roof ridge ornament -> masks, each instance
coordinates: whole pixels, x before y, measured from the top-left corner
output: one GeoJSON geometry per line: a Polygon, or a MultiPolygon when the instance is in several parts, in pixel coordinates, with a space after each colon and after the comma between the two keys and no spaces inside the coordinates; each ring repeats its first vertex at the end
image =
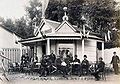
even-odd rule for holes
{"type": "Polygon", "coordinates": [[[64,20],[62,21],[68,20],[67,11],[67,7],[65,7],[63,8],[64,12],[64,15],[62,19],[64,20]]]}

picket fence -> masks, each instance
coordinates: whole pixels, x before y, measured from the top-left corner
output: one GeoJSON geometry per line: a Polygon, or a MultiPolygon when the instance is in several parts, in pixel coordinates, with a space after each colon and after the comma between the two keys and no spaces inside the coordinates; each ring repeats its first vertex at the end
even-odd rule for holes
{"type": "MultiPolygon", "coordinates": [[[[4,56],[12,61],[9,61],[11,62],[13,63],[16,62],[20,63],[21,56],[20,53],[21,53],[20,49],[16,48],[3,48],[4,56]]],[[[22,54],[25,54],[27,51],[27,49],[22,49],[22,54]]],[[[5,60],[5,63],[9,63],[9,62],[8,60],[5,60]]]]}

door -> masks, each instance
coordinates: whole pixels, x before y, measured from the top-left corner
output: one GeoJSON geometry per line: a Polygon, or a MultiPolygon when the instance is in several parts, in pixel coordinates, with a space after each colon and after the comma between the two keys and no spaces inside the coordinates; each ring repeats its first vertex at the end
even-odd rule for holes
{"type": "Polygon", "coordinates": [[[73,44],[61,43],[62,44],[58,44],[57,49],[57,54],[61,56],[63,56],[63,58],[66,58],[66,55],[69,55],[73,57],[75,55],[75,51],[74,51],[75,49],[75,45],[73,44]]]}

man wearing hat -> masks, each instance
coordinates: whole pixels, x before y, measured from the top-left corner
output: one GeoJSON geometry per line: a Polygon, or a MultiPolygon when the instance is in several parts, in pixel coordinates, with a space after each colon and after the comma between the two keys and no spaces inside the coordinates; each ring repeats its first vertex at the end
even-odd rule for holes
{"type": "Polygon", "coordinates": [[[120,61],[119,57],[115,54],[117,53],[115,52],[112,53],[114,54],[111,61],[111,64],[113,64],[113,68],[116,75],[118,74],[119,70],[118,64],[120,61]]]}
{"type": "Polygon", "coordinates": [[[82,74],[86,74],[87,75],[89,71],[89,61],[87,59],[87,55],[84,55],[84,59],[81,64],[82,68],[82,74]]]}
{"type": "Polygon", "coordinates": [[[101,57],[100,56],[99,61],[97,65],[96,63],[97,67],[95,71],[95,72],[90,73],[95,77],[96,81],[99,81],[100,79],[99,73],[104,71],[105,65],[104,61],[103,63],[103,58],[101,57]]]}
{"type": "Polygon", "coordinates": [[[49,60],[49,56],[48,55],[44,55],[41,61],[42,71],[40,72],[40,76],[44,75],[45,78],[48,74],[49,69],[48,66],[49,66],[51,62],[49,60]]]}
{"type": "Polygon", "coordinates": [[[74,57],[75,59],[73,61],[73,66],[72,64],[73,72],[74,73],[76,74],[77,72],[77,75],[81,76],[81,68],[80,63],[80,59],[76,58],[79,56],[75,55],[74,57]]]}
{"type": "Polygon", "coordinates": [[[63,77],[67,78],[66,73],[67,75],[66,70],[66,65],[67,65],[64,60],[62,56],[58,56],[56,59],[55,64],[57,68],[57,72],[58,70],[62,75],[63,77]]]}
{"type": "Polygon", "coordinates": [[[53,50],[51,50],[50,59],[52,63],[55,63],[56,57],[56,55],[55,55],[53,50]]]}

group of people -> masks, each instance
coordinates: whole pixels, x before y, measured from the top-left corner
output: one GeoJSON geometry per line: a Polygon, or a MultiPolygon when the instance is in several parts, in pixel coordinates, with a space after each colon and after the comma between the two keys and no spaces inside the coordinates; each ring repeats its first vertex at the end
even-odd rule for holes
{"type": "Polygon", "coordinates": [[[74,60],[71,56],[67,55],[66,58],[63,58],[63,56],[57,56],[56,58],[56,56],[53,52],[49,55],[43,55],[42,58],[41,62],[42,70],[40,72],[40,76],[46,76],[55,72],[60,72],[58,73],[62,74],[63,77],[67,78],[67,75],[73,74],[75,75],[79,75],[77,76],[92,74],[94,77],[95,75],[96,80],[99,80],[100,78],[98,74],[100,74],[98,73],[104,71],[105,63],[101,60],[103,60],[100,56],[99,61],[97,64],[97,67],[95,71],[96,72],[90,72],[90,64],[88,60],[87,61],[87,57],[88,56],[84,55],[84,58],[82,62],[79,61],[81,60],[77,58],[77,55],[74,56],[74,60]]]}
{"type": "Polygon", "coordinates": [[[21,72],[25,71],[22,69],[25,67],[33,67],[37,64],[35,63],[38,63],[38,58],[35,52],[33,57],[29,57],[28,53],[27,53],[21,56],[21,58],[20,68],[21,72]]]}
{"type": "MultiPolygon", "coordinates": [[[[43,55],[41,61],[40,60],[41,66],[39,72],[40,76],[47,76],[47,75],[55,73],[55,72],[58,73],[62,74],[63,77],[67,78],[67,74],[68,75],[72,74],[80,76],[82,75],[86,75],[90,74],[94,76],[96,80],[100,80],[99,72],[100,74],[100,72],[104,72],[105,66],[105,64],[102,57],[100,57],[98,62],[95,64],[94,71],[93,69],[92,71],[93,67],[92,68],[90,67],[91,65],[87,59],[87,55],[84,55],[83,59],[84,58],[81,62],[77,55],[74,56],[74,60],[70,55],[66,55],[66,57],[60,56],[56,56],[53,51],[52,51],[50,55],[43,55]]],[[[35,66],[38,61],[38,58],[36,54],[33,56],[35,57],[29,58],[28,54],[24,55],[21,58],[21,65],[22,67],[27,66],[31,63],[32,63],[33,67],[35,66]]],[[[116,54],[116,52],[112,53],[115,55],[112,58],[111,64],[113,64],[113,68],[115,72],[115,74],[118,74],[118,63],[120,62],[119,58],[116,54]]]]}

